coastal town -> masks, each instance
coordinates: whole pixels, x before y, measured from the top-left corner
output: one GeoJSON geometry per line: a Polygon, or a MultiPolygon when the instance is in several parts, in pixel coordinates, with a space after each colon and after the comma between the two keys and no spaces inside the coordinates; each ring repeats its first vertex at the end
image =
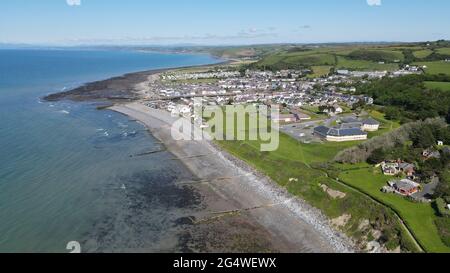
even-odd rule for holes
{"type": "MultiPolygon", "coordinates": [[[[447,251],[446,223],[450,210],[450,199],[448,166],[450,162],[449,93],[442,89],[450,80],[445,74],[430,74],[437,64],[448,63],[440,60],[434,62],[419,62],[408,46],[374,47],[304,47],[287,45],[272,54],[229,58],[225,62],[208,65],[140,72],[91,83],[73,90],[47,96],[48,101],[67,99],[77,101],[99,101],[98,110],[108,109],[121,113],[141,122],[175,154],[204,180],[214,184],[214,190],[233,198],[248,191],[245,185],[254,181],[271,179],[270,195],[277,191],[273,186],[283,190],[283,200],[297,199],[295,213],[304,218],[301,200],[315,205],[327,218],[315,227],[328,234],[333,230],[350,236],[355,248],[365,252],[408,252],[447,251]],[[261,117],[266,120],[267,131],[276,132],[278,137],[277,146],[269,151],[261,149],[267,139],[251,136],[261,131],[260,118],[254,116],[271,109],[261,117]],[[173,136],[171,130],[178,121],[187,121],[187,128],[199,128],[198,134],[187,131],[185,137],[173,136]],[[223,128],[207,111],[224,113],[223,128]],[[204,134],[214,137],[192,142],[173,142],[182,139],[196,139],[204,134]],[[235,119],[247,129],[228,125],[228,119],[235,119]],[[295,63],[299,58],[314,59],[315,64],[295,63]],[[209,174],[221,169],[220,178],[214,179],[209,174]],[[327,65],[331,54],[337,62],[334,66],[327,65]],[[252,177],[241,177],[242,169],[248,170],[252,177]],[[236,182],[217,185],[223,179],[236,182]],[[228,167],[224,166],[223,158],[230,160],[228,167]],[[423,232],[421,225],[434,232],[423,232]],[[204,169],[204,163],[216,167],[204,169]],[[232,108],[232,116],[224,112],[232,108]],[[348,206],[349,202],[359,205],[348,206]]],[[[439,40],[433,44],[419,44],[415,50],[436,52],[449,45],[439,40]]],[[[349,248],[349,241],[332,243],[342,251],[349,248]]],[[[258,193],[261,185],[252,184],[258,193]]],[[[250,208],[250,215],[257,212],[250,208]]],[[[444,58],[438,54],[432,58],[444,58]]]]}
{"type": "MultiPolygon", "coordinates": [[[[316,141],[324,141],[339,142],[363,140],[368,139],[368,132],[377,132],[381,124],[366,113],[357,113],[351,110],[356,106],[372,105],[374,101],[371,97],[355,94],[356,90],[355,85],[384,77],[397,77],[404,75],[421,74],[423,68],[408,65],[395,72],[345,71],[339,70],[334,74],[317,78],[308,77],[309,70],[283,70],[274,72],[254,70],[237,71],[235,67],[213,67],[207,71],[196,71],[192,72],[178,71],[171,71],[160,74],[159,78],[150,82],[144,94],[144,102],[150,107],[157,109],[163,109],[174,115],[179,115],[187,117],[194,115],[194,98],[201,98],[203,105],[214,106],[239,105],[264,105],[271,106],[276,105],[281,108],[281,114],[271,121],[281,124],[283,131],[305,142],[316,141]],[[308,121],[308,128],[294,132],[292,124],[308,121]]],[[[203,126],[207,121],[203,120],[203,126]]]]}
{"type": "MultiPolygon", "coordinates": [[[[280,132],[304,145],[319,145],[317,150],[328,147],[344,147],[368,141],[392,132],[399,127],[398,123],[387,120],[379,111],[374,98],[360,91],[361,87],[380,80],[424,75],[429,67],[425,65],[399,65],[399,69],[388,71],[379,71],[335,70],[320,76],[313,76],[311,69],[302,69],[264,70],[231,63],[204,67],[170,70],[154,75],[144,88],[140,87],[141,103],[150,108],[168,112],[173,117],[185,117],[205,129],[209,127],[208,120],[195,111],[196,104],[200,100],[203,107],[223,107],[232,105],[277,107],[281,110],[278,116],[269,116],[271,122],[279,125],[280,132]]],[[[371,163],[366,167],[374,173],[363,176],[368,186],[377,190],[372,194],[388,199],[393,197],[407,200],[412,203],[435,203],[436,191],[440,184],[437,172],[424,172],[422,167],[433,160],[449,156],[448,140],[437,139],[427,147],[422,148],[417,161],[387,156],[371,163]]],[[[366,252],[384,252],[388,251],[377,239],[366,244],[366,252]]],[[[346,194],[319,183],[320,187],[333,198],[345,198],[346,194]]],[[[450,210],[449,200],[443,202],[441,211],[450,210]]],[[[289,183],[297,183],[299,178],[289,177],[289,183]]],[[[355,186],[356,180],[346,185],[355,186]]]]}
{"type": "MultiPolygon", "coordinates": [[[[432,260],[412,261],[410,254],[450,253],[450,29],[450,1],[390,1],[386,0],[318,1],[221,1],[89,1],[85,0],[23,1],[0,1],[0,109],[2,120],[0,137],[0,253],[161,253],[143,260],[161,272],[232,271],[276,272],[322,266],[321,255],[317,261],[302,253],[328,253],[339,260],[327,262],[333,271],[345,261],[341,253],[393,254],[393,267],[380,260],[369,264],[406,270],[432,260]]],[[[353,264],[353,269],[366,270],[353,264]]]]}

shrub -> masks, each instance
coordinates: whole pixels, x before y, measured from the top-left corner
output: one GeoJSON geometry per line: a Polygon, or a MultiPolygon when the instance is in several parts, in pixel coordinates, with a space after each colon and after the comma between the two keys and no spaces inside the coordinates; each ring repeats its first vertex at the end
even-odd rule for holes
{"type": "Polygon", "coordinates": [[[439,234],[444,244],[450,247],[450,218],[439,218],[435,220],[435,223],[438,229],[439,234]]]}
{"type": "Polygon", "coordinates": [[[441,216],[445,217],[450,218],[450,212],[446,207],[446,203],[443,198],[440,198],[436,199],[436,206],[438,210],[438,212],[441,216]]]}

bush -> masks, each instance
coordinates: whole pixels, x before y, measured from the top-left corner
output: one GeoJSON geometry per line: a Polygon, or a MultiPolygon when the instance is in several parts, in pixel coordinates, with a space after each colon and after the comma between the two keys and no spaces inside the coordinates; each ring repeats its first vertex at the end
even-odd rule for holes
{"type": "Polygon", "coordinates": [[[442,198],[438,198],[437,200],[436,198],[436,206],[438,210],[438,213],[443,217],[450,218],[450,212],[447,208],[446,206],[446,202],[442,198]]]}
{"type": "Polygon", "coordinates": [[[387,134],[373,138],[360,145],[342,151],[335,157],[335,161],[341,163],[349,163],[353,164],[366,162],[375,151],[379,149],[390,149],[403,144],[408,141],[410,141],[414,133],[427,126],[438,127],[447,127],[447,123],[439,118],[429,119],[425,121],[419,121],[406,124],[399,128],[387,134]]]}
{"type": "Polygon", "coordinates": [[[438,229],[439,234],[444,244],[450,247],[450,218],[439,218],[435,220],[435,223],[438,229]]]}

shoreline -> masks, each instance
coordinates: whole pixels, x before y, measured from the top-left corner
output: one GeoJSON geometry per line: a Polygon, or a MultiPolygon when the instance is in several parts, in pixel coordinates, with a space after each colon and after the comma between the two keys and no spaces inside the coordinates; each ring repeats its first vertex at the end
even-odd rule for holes
{"type": "Polygon", "coordinates": [[[314,208],[302,200],[290,194],[270,179],[244,162],[223,150],[213,143],[204,141],[200,142],[180,143],[172,140],[170,133],[170,125],[173,120],[168,112],[152,109],[139,103],[142,98],[142,88],[151,81],[153,76],[169,71],[175,71],[179,69],[213,67],[232,63],[234,60],[227,60],[220,63],[171,68],[158,69],[129,73],[104,80],[88,83],[69,91],[48,95],[42,99],[49,102],[67,100],[78,102],[98,102],[106,104],[97,109],[106,109],[120,113],[144,125],[154,137],[163,143],[170,152],[196,176],[204,180],[214,181],[207,184],[213,192],[219,197],[220,201],[231,204],[220,204],[228,210],[219,210],[225,213],[245,211],[245,216],[251,218],[250,224],[257,223],[264,231],[268,231],[272,235],[270,240],[280,252],[317,252],[321,253],[344,252],[355,252],[359,251],[345,234],[335,230],[331,225],[330,220],[318,209],[314,208]],[[224,172],[235,179],[227,179],[226,188],[223,182],[224,172]],[[215,156],[200,156],[201,152],[215,156]]]}
{"type": "MultiPolygon", "coordinates": [[[[152,134],[156,138],[164,144],[169,152],[173,154],[195,175],[200,179],[212,181],[207,185],[227,203],[233,204],[234,209],[224,212],[244,212],[249,219],[256,222],[264,229],[273,235],[271,241],[279,240],[290,245],[282,252],[293,252],[348,253],[357,251],[348,237],[332,228],[329,221],[320,210],[314,208],[301,199],[292,196],[274,182],[245,163],[219,148],[214,143],[207,141],[174,141],[170,134],[170,126],[174,118],[167,112],[149,108],[139,103],[135,103],[114,105],[108,109],[122,114],[145,125],[152,134]],[[206,161],[203,156],[198,157],[198,155],[210,155],[206,161]],[[224,182],[224,176],[231,177],[224,182]]],[[[217,214],[217,211],[210,214],[217,214]]]]}
{"type": "MultiPolygon", "coordinates": [[[[77,102],[88,101],[109,102],[113,102],[135,101],[142,98],[139,95],[138,85],[147,82],[151,77],[162,73],[181,69],[196,68],[204,68],[230,64],[234,60],[224,60],[217,63],[201,65],[194,65],[188,66],[146,70],[142,71],[128,73],[118,76],[112,77],[102,80],[85,83],[75,88],[68,91],[49,94],[41,98],[43,101],[54,102],[64,100],[69,100],[77,102]]],[[[213,56],[213,58],[220,60],[219,58],[213,56]]]]}

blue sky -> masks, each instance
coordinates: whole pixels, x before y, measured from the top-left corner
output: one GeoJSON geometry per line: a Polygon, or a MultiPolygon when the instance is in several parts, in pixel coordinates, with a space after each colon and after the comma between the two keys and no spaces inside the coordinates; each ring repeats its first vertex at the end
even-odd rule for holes
{"type": "Polygon", "coordinates": [[[365,41],[419,41],[443,39],[450,39],[450,1],[440,0],[37,0],[0,0],[0,43],[68,44],[175,44],[184,43],[207,44],[238,44],[294,42],[305,43],[365,41]]]}

